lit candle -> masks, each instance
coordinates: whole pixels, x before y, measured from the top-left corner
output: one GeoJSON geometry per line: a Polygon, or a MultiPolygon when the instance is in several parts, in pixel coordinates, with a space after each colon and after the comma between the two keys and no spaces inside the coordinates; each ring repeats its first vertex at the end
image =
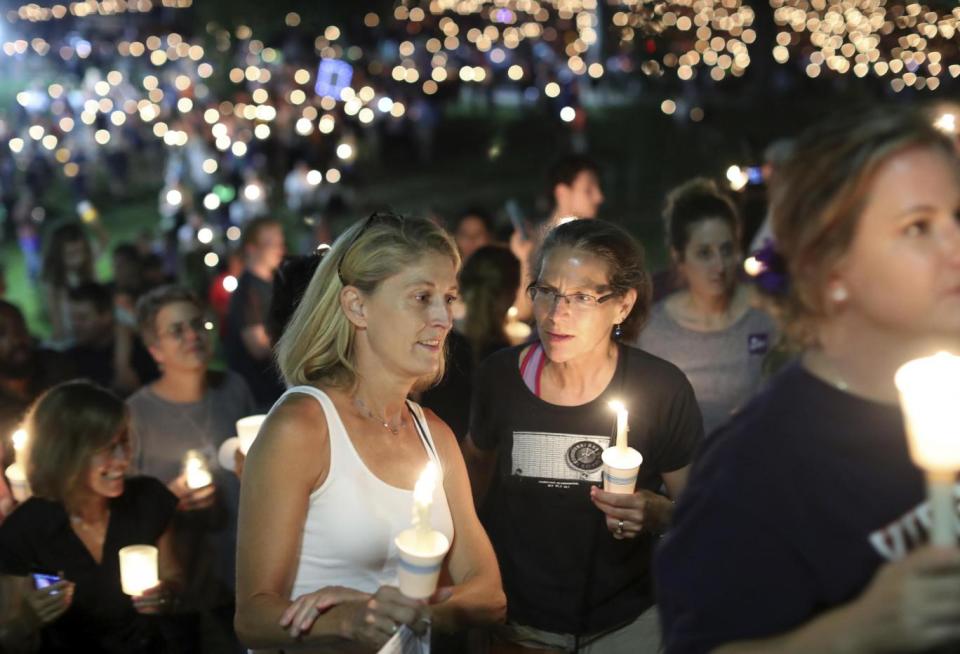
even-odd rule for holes
{"type": "Polygon", "coordinates": [[[628,445],[628,412],[622,402],[615,400],[609,403],[610,408],[616,412],[617,419],[616,428],[616,447],[622,452],[626,452],[628,445]]]}
{"type": "Polygon", "coordinates": [[[532,331],[529,325],[518,320],[519,311],[516,306],[511,306],[507,313],[507,321],[504,327],[504,331],[511,344],[516,345],[523,343],[529,338],[532,331]]]}
{"type": "Polygon", "coordinates": [[[435,591],[442,565],[443,558],[449,550],[450,542],[443,533],[432,529],[429,516],[439,475],[439,468],[431,461],[419,477],[414,490],[412,527],[401,532],[394,540],[399,553],[398,572],[398,585],[402,593],[408,597],[416,599],[424,599],[430,597],[435,591]]]}
{"type": "Polygon", "coordinates": [[[956,503],[953,495],[957,472],[960,468],[960,434],[958,404],[955,397],[960,378],[960,357],[941,352],[935,355],[910,361],[899,368],[895,376],[895,383],[899,391],[912,459],[920,467],[926,470],[928,493],[931,510],[931,543],[942,546],[955,546],[957,541],[957,526],[956,503]]]}
{"type": "Polygon", "coordinates": [[[31,492],[22,460],[23,454],[26,447],[28,435],[24,429],[17,429],[13,434],[11,438],[14,450],[14,459],[12,464],[8,466],[5,472],[7,479],[10,484],[10,488],[14,498],[18,502],[24,502],[30,497],[31,492]]]}
{"type": "Polygon", "coordinates": [[[119,550],[119,557],[122,589],[124,593],[133,596],[140,596],[145,591],[158,585],[158,551],[156,547],[151,545],[133,545],[124,547],[119,550]]]}
{"type": "Polygon", "coordinates": [[[188,488],[193,489],[203,488],[212,484],[212,477],[203,454],[197,450],[189,450],[184,457],[183,473],[185,477],[188,488]]]}
{"type": "Polygon", "coordinates": [[[433,501],[437,478],[437,466],[431,461],[427,465],[417,481],[414,491],[413,516],[413,527],[417,534],[418,541],[427,541],[432,531],[429,514],[433,501]]]}

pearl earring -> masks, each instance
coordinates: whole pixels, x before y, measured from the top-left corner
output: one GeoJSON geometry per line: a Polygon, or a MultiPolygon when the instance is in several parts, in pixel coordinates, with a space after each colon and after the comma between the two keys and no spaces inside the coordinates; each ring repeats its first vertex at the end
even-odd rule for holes
{"type": "Polygon", "coordinates": [[[836,303],[841,303],[845,302],[848,298],[848,293],[846,287],[838,284],[832,288],[830,295],[832,300],[836,303]]]}

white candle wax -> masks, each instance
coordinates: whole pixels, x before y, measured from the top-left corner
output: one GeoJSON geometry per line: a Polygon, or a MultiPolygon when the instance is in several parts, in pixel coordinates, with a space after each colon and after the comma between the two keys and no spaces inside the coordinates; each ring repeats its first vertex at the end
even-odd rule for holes
{"type": "Polygon", "coordinates": [[[126,594],[133,596],[140,596],[145,590],[155,587],[159,583],[158,574],[158,551],[156,547],[151,545],[132,545],[119,549],[119,555],[122,591],[126,594]]]}
{"type": "Polygon", "coordinates": [[[617,418],[616,429],[616,446],[620,451],[625,452],[628,447],[628,412],[621,401],[616,400],[609,403],[609,405],[616,413],[617,418]]]}
{"type": "Polygon", "coordinates": [[[954,395],[960,379],[960,357],[941,351],[935,355],[910,361],[899,368],[894,380],[899,392],[912,460],[927,473],[929,499],[931,507],[931,542],[936,545],[951,546],[957,543],[957,516],[953,490],[957,471],[960,467],[960,405],[954,395]]]}

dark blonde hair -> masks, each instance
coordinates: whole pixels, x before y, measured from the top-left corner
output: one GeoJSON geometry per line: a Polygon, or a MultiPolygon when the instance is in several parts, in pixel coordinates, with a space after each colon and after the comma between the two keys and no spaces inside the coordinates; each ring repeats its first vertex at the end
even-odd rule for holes
{"type": "Polygon", "coordinates": [[[532,271],[535,277],[530,286],[536,283],[536,278],[540,275],[545,258],[552,250],[563,247],[591,254],[606,263],[611,292],[623,296],[631,289],[636,290],[637,298],[629,314],[621,325],[621,339],[628,342],[634,340],[647,320],[652,299],[652,284],[646,268],[643,248],[630,234],[615,224],[596,219],[572,220],[556,227],[547,234],[536,256],[532,271]]]}
{"type": "Polygon", "coordinates": [[[53,387],[36,400],[29,411],[23,425],[28,435],[26,450],[26,473],[33,495],[62,503],[74,489],[89,465],[94,454],[108,446],[118,433],[128,428],[129,418],[126,406],[122,400],[107,390],[89,381],[70,381],[53,387]]]}
{"type": "Polygon", "coordinates": [[[834,267],[848,251],[868,198],[870,187],[879,169],[894,156],[912,148],[925,148],[939,151],[958,168],[957,153],[949,139],[932,125],[932,117],[926,112],[916,110],[887,109],[835,117],[805,133],[797,142],[793,155],[780,170],[773,185],[771,199],[772,223],[777,253],[785,259],[790,285],[785,293],[770,298],[770,305],[788,339],[796,345],[807,346],[817,343],[816,325],[827,313],[823,292],[834,267]]]}
{"type": "Polygon", "coordinates": [[[142,340],[148,345],[152,345],[157,341],[158,335],[156,324],[157,316],[162,309],[171,304],[183,302],[191,304],[202,311],[203,307],[196,295],[187,288],[175,285],[166,285],[154,289],[145,294],[136,303],[136,315],[139,333],[142,340]]]}
{"type": "MultiPolygon", "coordinates": [[[[354,359],[355,328],[344,314],[340,305],[340,293],[346,285],[354,286],[367,295],[374,292],[383,281],[420,261],[429,252],[449,257],[459,271],[460,259],[454,240],[445,230],[428,220],[416,218],[405,218],[391,213],[377,213],[347,229],[336,241],[317,267],[304,294],[276,346],[277,365],[289,386],[320,383],[339,388],[351,388],[357,380],[354,359]]],[[[418,388],[438,381],[443,376],[445,357],[441,357],[441,365],[435,378],[418,381],[418,388]]]]}

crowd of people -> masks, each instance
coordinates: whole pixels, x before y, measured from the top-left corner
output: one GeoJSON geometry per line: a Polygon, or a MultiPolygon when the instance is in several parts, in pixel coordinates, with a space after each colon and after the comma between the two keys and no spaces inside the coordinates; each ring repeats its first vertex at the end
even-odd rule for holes
{"type": "Polygon", "coordinates": [[[233,292],[202,294],[150,272],[149,255],[130,242],[112,248],[113,279],[98,281],[93,264],[106,239],[76,222],[52,231],[41,277],[52,334],[47,344],[31,337],[20,308],[0,300],[0,430],[6,479],[0,488],[0,648],[14,652],[234,652],[256,650],[376,651],[403,627],[431,637],[440,652],[721,652],[926,651],[960,645],[960,549],[930,546],[923,474],[910,460],[893,374],[902,362],[953,347],[960,332],[960,153],[922,110],[890,109],[868,115],[839,116],[797,137],[769,189],[770,231],[759,252],[750,253],[740,206],[712,179],[694,178],[668,193],[662,210],[670,273],[649,270],[641,244],[619,225],[596,217],[603,201],[601,167],[583,155],[564,157],[547,174],[553,209],[543,221],[500,227],[482,208],[468,207],[450,223],[377,211],[304,255],[287,256],[283,223],[261,214],[244,222],[233,292]],[[409,525],[418,476],[430,463],[441,472],[429,522],[450,544],[436,592],[426,600],[410,599],[396,588],[401,561],[394,538],[409,525]],[[627,409],[627,444],[643,455],[633,494],[604,489],[602,453],[614,443],[614,400],[627,409]],[[159,584],[132,596],[122,591],[118,551],[135,543],[159,548],[159,584]],[[220,451],[242,417],[267,414],[250,451],[225,460],[220,451]],[[184,460],[201,457],[212,474],[199,488],[188,480],[184,460]],[[9,471],[15,461],[24,468],[31,498],[9,471]]]}

